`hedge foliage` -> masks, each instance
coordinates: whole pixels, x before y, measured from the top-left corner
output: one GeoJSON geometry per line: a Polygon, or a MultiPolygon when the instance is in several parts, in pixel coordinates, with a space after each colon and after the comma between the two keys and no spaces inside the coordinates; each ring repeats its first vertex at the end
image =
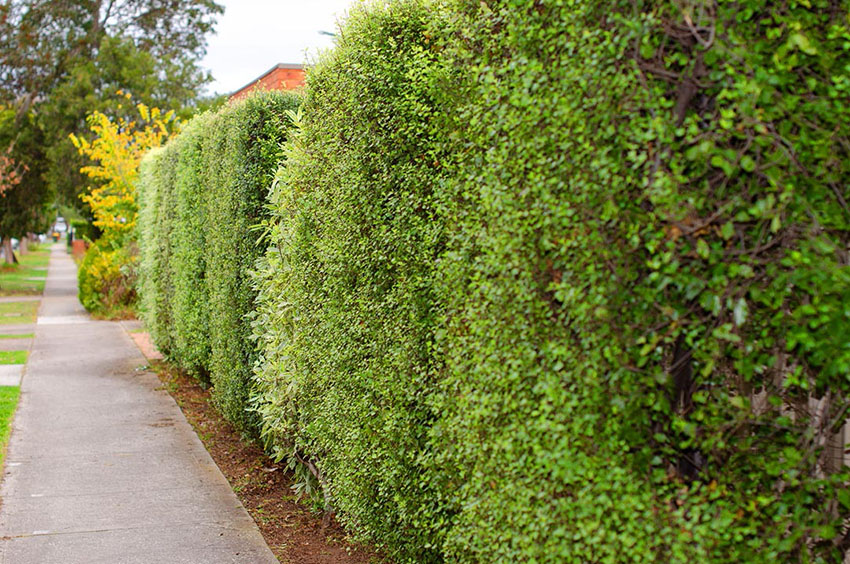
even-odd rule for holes
{"type": "Polygon", "coordinates": [[[221,412],[244,433],[256,433],[258,422],[247,406],[251,372],[255,355],[248,315],[253,310],[254,292],[247,272],[266,248],[258,242],[257,226],[267,215],[265,202],[268,186],[281,155],[281,143],[286,139],[286,112],[296,109],[301,101],[296,93],[263,93],[197,117],[186,125],[180,136],[161,149],[151,152],[143,163],[140,184],[141,221],[140,240],[143,255],[141,291],[144,316],[156,344],[175,363],[213,386],[213,398],[221,412]]]}
{"type": "Polygon", "coordinates": [[[279,457],[296,455],[318,461],[329,497],[344,519],[372,532],[380,545],[424,547],[430,542],[440,490],[424,478],[423,460],[432,416],[426,400],[433,391],[433,318],[434,268],[442,239],[443,226],[435,214],[433,196],[441,174],[432,67],[437,59],[425,35],[429,9],[424,4],[398,3],[367,12],[354,11],[334,51],[313,68],[299,135],[276,182],[271,199],[278,218],[272,237],[277,244],[267,253],[256,324],[264,355],[257,372],[257,403],[264,422],[264,437],[279,457]]]}
{"type": "Polygon", "coordinates": [[[835,561],[849,546],[840,524],[850,513],[846,467],[839,474],[833,436],[847,415],[850,365],[848,300],[850,296],[847,126],[848,3],[688,2],[529,2],[459,3],[445,42],[448,65],[471,70],[454,99],[451,128],[457,158],[444,196],[448,243],[439,267],[441,318],[436,348],[445,364],[432,405],[438,416],[431,433],[435,471],[458,486],[443,553],[464,561],[689,562],[835,561]]]}
{"type": "MultiPolygon", "coordinates": [[[[254,367],[251,402],[269,451],[298,463],[344,520],[401,562],[837,562],[850,547],[843,521],[850,518],[849,474],[837,456],[836,434],[850,410],[850,211],[849,2],[819,0],[774,4],[762,0],[629,2],[405,0],[354,7],[332,49],[310,71],[306,96],[270,191],[269,247],[256,263],[251,293],[244,276],[249,263],[211,247],[194,257],[187,285],[203,273],[210,305],[222,288],[241,288],[229,325],[210,310],[209,348],[193,349],[213,367],[238,359],[254,367]],[[249,321],[258,351],[250,355],[249,321]]],[[[175,142],[147,161],[145,283],[142,292],[158,342],[176,351],[171,302],[174,212],[175,142]]],[[[244,151],[199,167],[210,178],[191,201],[206,201],[206,224],[262,210],[262,190],[227,194],[218,188],[223,170],[242,170],[250,149],[224,134],[199,143],[244,151]]],[[[247,396],[247,377],[241,370],[218,401],[225,410],[247,396]]],[[[216,244],[235,249],[254,235],[215,232],[216,244]]]]}

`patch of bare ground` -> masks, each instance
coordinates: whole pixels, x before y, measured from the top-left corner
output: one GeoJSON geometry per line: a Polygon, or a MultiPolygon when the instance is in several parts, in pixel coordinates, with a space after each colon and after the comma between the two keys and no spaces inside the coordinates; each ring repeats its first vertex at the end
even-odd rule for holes
{"type": "Polygon", "coordinates": [[[298,501],[291,488],[294,477],[279,464],[274,463],[257,445],[245,442],[233,428],[211,405],[209,391],[202,388],[197,381],[160,361],[152,361],[164,387],[176,401],[248,512],[257,524],[268,545],[282,564],[373,564],[387,561],[370,547],[352,542],[344,529],[333,519],[323,528],[323,517],[298,501]]]}

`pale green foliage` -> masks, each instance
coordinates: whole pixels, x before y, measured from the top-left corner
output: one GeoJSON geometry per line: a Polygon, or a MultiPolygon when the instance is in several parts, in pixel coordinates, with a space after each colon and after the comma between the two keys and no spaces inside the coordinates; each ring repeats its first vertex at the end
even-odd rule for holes
{"type": "Polygon", "coordinates": [[[213,385],[213,399],[223,414],[243,432],[256,435],[258,425],[256,417],[249,409],[250,374],[256,353],[247,316],[253,309],[254,293],[248,273],[265,248],[253,227],[268,214],[264,205],[271,176],[280,159],[282,142],[286,139],[285,112],[297,108],[301,100],[296,93],[263,93],[199,116],[187,124],[184,132],[159,152],[149,155],[142,172],[142,228],[143,280],[141,289],[144,312],[157,346],[175,363],[213,385]]]}

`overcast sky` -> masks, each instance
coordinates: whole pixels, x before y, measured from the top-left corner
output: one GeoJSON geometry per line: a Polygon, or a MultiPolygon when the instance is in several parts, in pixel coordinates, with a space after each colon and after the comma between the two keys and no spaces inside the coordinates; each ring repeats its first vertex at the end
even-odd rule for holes
{"type": "Polygon", "coordinates": [[[208,52],[201,65],[212,71],[214,81],[208,88],[210,92],[230,93],[242,87],[265,72],[278,63],[303,63],[306,56],[315,56],[319,49],[332,47],[333,41],[331,37],[318,33],[322,31],[335,32],[337,21],[344,16],[347,9],[355,0],[219,0],[225,7],[225,13],[219,17],[215,35],[209,36],[208,52]]]}

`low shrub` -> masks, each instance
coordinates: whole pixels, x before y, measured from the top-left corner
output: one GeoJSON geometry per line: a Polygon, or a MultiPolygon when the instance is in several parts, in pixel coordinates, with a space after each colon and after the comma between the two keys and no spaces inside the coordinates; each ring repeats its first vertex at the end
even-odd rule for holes
{"type": "Polygon", "coordinates": [[[135,244],[124,247],[113,248],[104,241],[97,241],[89,247],[80,264],[78,272],[78,295],[81,303],[89,311],[98,315],[113,318],[121,318],[131,315],[136,299],[136,290],[138,255],[135,244]]]}

